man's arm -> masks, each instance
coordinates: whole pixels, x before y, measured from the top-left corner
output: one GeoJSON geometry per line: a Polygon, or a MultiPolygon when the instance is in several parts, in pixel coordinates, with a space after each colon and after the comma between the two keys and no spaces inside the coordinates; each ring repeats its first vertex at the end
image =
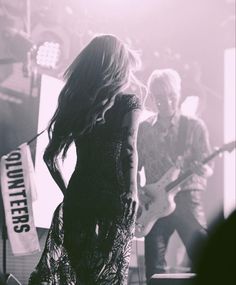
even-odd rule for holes
{"type": "Polygon", "coordinates": [[[205,124],[202,120],[199,120],[195,128],[194,135],[192,150],[193,150],[193,161],[191,165],[191,166],[193,170],[197,175],[202,176],[207,178],[213,174],[213,163],[211,162],[208,163],[203,165],[201,162],[202,161],[208,156],[209,156],[211,152],[211,148],[209,140],[209,134],[207,128],[205,124]]]}

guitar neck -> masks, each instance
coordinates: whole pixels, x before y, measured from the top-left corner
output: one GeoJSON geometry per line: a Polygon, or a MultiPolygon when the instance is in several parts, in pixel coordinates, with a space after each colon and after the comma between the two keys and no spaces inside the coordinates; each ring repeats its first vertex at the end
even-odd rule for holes
{"type": "MultiPolygon", "coordinates": [[[[167,192],[171,190],[179,185],[186,180],[195,173],[190,169],[187,170],[187,171],[182,174],[176,179],[170,183],[166,186],[166,190],[167,192]]],[[[220,149],[214,152],[202,161],[202,164],[206,164],[210,161],[216,156],[223,151],[220,149]]]]}

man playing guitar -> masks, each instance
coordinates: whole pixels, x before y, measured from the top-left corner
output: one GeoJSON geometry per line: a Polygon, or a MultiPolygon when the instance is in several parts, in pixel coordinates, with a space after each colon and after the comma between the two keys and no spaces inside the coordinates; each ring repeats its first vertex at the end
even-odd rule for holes
{"type": "Polygon", "coordinates": [[[176,208],[172,213],[157,220],[150,231],[145,237],[145,253],[146,275],[148,281],[154,273],[164,273],[166,268],[166,263],[165,256],[169,240],[176,229],[186,248],[188,255],[192,262],[194,271],[194,266],[200,247],[207,237],[207,228],[205,216],[202,203],[202,194],[206,187],[207,179],[213,172],[210,165],[200,163],[210,152],[210,147],[208,133],[207,129],[203,121],[195,117],[194,118],[185,116],[180,113],[180,107],[181,80],[179,75],[175,70],[169,69],[154,70],[149,78],[148,83],[149,94],[153,99],[153,103],[156,105],[157,111],[155,115],[149,118],[140,125],[138,136],[138,142],[139,172],[144,167],[146,179],[146,184],[139,193],[140,204],[147,204],[152,203],[152,199],[145,190],[150,185],[155,183],[162,178],[165,173],[172,167],[174,167],[182,172],[190,167],[195,172],[192,176],[181,184],[176,192],[175,199],[176,208]]]}

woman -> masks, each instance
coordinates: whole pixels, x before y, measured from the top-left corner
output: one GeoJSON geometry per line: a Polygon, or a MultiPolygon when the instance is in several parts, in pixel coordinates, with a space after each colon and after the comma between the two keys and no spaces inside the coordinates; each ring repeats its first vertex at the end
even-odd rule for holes
{"type": "Polygon", "coordinates": [[[131,83],[140,85],[133,73],[139,67],[139,60],[136,54],[132,51],[116,37],[111,35],[102,35],[96,37],[84,48],[65,73],[67,81],[59,97],[57,109],[49,125],[49,143],[44,154],[44,159],[52,176],[64,194],[64,200],[56,209],[44,251],[35,271],[31,276],[29,284],[43,284],[114,285],[122,285],[127,283],[128,268],[137,206],[137,185],[136,180],[137,166],[136,140],[138,125],[138,120],[141,107],[139,99],[134,95],[124,93],[131,83]],[[77,154],[77,164],[67,187],[58,166],[58,156],[61,152],[64,159],[71,142],[75,143],[77,154]]]}

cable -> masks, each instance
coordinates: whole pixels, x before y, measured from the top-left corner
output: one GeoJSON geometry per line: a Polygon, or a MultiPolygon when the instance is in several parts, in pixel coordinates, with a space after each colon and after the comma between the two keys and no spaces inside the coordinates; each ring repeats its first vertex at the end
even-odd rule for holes
{"type": "Polygon", "coordinates": [[[45,129],[39,133],[27,142],[28,145],[34,141],[36,139],[44,132],[48,129],[47,128],[45,129]]]}

